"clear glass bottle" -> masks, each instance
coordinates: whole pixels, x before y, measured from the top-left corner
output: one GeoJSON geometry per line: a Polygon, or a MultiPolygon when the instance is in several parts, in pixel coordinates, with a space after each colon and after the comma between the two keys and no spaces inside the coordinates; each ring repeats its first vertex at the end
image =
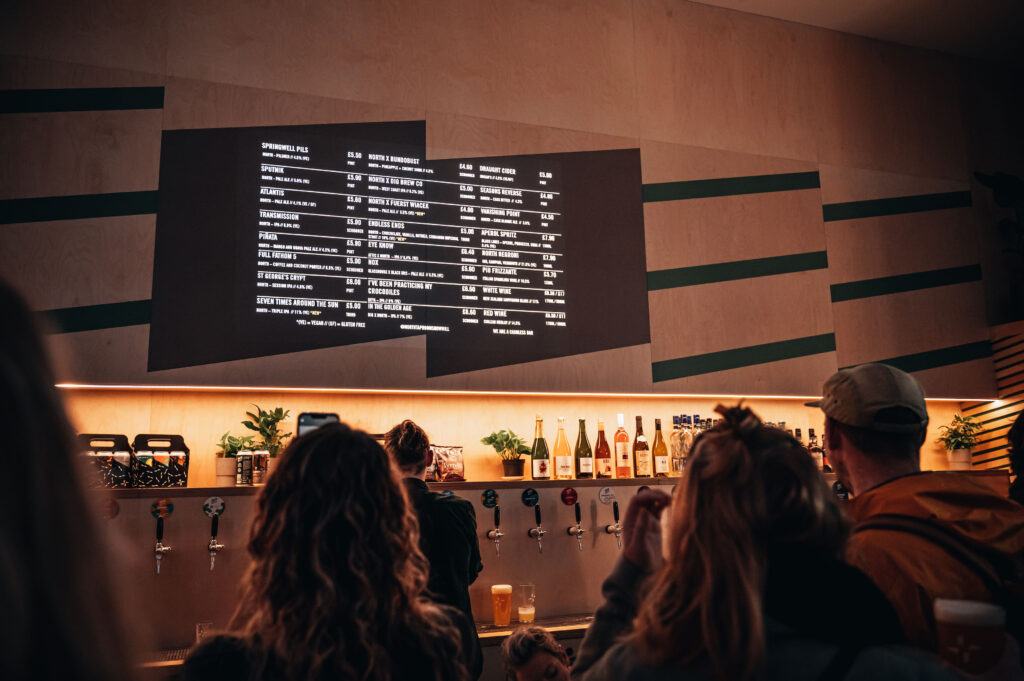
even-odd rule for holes
{"type": "Polygon", "coordinates": [[[819,470],[824,470],[824,458],[823,451],[818,444],[814,429],[809,429],[809,436],[808,451],[814,460],[819,470]]]}
{"type": "Polygon", "coordinates": [[[655,418],[655,438],[651,449],[653,457],[654,473],[654,477],[668,477],[670,469],[670,461],[668,449],[663,437],[661,425],[661,419],[655,418]]]}
{"type": "Polygon", "coordinates": [[[574,463],[572,453],[569,447],[566,435],[564,429],[564,417],[558,417],[557,422],[557,426],[556,441],[554,447],[555,473],[555,479],[566,480],[571,480],[574,476],[574,463]]]}
{"type": "Polygon", "coordinates": [[[617,414],[618,427],[613,436],[613,440],[616,462],[616,478],[629,478],[633,476],[633,463],[628,434],[624,427],[624,414],[617,414]]]}
{"type": "Polygon", "coordinates": [[[640,478],[652,477],[652,468],[651,451],[643,431],[641,416],[636,416],[636,430],[633,444],[634,470],[635,477],[640,478]]]}

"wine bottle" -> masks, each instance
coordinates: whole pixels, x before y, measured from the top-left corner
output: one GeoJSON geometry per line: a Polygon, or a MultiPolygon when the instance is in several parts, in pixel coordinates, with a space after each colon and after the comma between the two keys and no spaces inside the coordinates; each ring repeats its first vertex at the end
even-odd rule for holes
{"type": "Polygon", "coordinates": [[[564,480],[571,480],[574,476],[573,458],[567,440],[564,429],[564,417],[558,417],[557,422],[557,428],[556,441],[554,446],[555,468],[555,479],[564,480]]]}
{"type": "Polygon", "coordinates": [[[543,420],[541,415],[537,414],[536,419],[535,438],[531,455],[533,480],[543,480],[550,479],[551,475],[549,464],[550,457],[547,444],[543,434],[543,420]]]}
{"type": "Polygon", "coordinates": [[[610,448],[605,436],[604,419],[598,418],[598,431],[595,449],[596,478],[613,478],[613,462],[610,448]]]}
{"type": "Polygon", "coordinates": [[[636,416],[636,431],[633,444],[634,469],[635,477],[640,478],[652,477],[652,465],[650,448],[643,432],[641,416],[636,416]]]}
{"type": "Polygon", "coordinates": [[[575,460],[577,473],[577,477],[581,479],[585,479],[594,477],[594,458],[586,431],[585,418],[579,418],[579,430],[575,448],[575,460]]]}
{"type": "Polygon", "coordinates": [[[663,438],[661,424],[661,420],[656,418],[655,421],[655,437],[652,449],[655,477],[668,477],[670,469],[669,456],[668,449],[663,438]]]}
{"type": "Polygon", "coordinates": [[[633,476],[633,465],[632,456],[628,434],[624,427],[624,414],[617,414],[618,427],[613,436],[613,441],[615,450],[616,464],[616,478],[629,478],[633,476]]]}

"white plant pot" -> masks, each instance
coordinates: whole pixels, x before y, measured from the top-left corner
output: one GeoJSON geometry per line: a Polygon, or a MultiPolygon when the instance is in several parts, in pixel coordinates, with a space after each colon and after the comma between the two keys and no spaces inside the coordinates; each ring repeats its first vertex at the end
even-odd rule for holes
{"type": "Polygon", "coordinates": [[[218,457],[216,460],[216,486],[235,486],[236,482],[236,459],[233,457],[218,457]]]}
{"type": "Polygon", "coordinates": [[[970,449],[948,450],[949,470],[971,470],[971,453],[970,449]]]}

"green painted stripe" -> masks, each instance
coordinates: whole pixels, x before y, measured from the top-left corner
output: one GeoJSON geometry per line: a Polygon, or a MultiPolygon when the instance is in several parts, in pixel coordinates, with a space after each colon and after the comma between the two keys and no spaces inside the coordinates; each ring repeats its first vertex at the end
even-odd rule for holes
{"type": "Polygon", "coordinates": [[[831,333],[722,351],[662,361],[652,362],[652,377],[655,382],[664,381],[691,376],[711,373],[726,370],[835,351],[835,336],[831,333]]]}
{"type": "Polygon", "coordinates": [[[157,87],[130,87],[0,90],[0,114],[113,110],[150,109],[163,109],[164,87],[157,87]]]}
{"type": "Polygon", "coordinates": [[[124,302],[46,310],[35,313],[53,325],[51,331],[55,333],[66,333],[93,330],[116,328],[150,323],[151,311],[151,299],[124,302]]]}
{"type": "Polygon", "coordinates": [[[831,297],[833,303],[923,289],[976,281],[980,281],[982,276],[980,264],[890,276],[831,285],[831,297]]]}
{"type": "Polygon", "coordinates": [[[994,353],[999,353],[1009,349],[1016,346],[1024,344],[1024,339],[1018,341],[999,348],[994,347],[999,341],[993,341],[993,349],[994,353]]]}
{"type": "MultiPolygon", "coordinates": [[[[1009,456],[1008,452],[1005,454],[984,460],[978,461],[974,461],[972,457],[972,465],[978,465],[995,462],[1000,460],[1007,459],[1009,456]]],[[[995,467],[991,468],[994,469],[995,467]]]]}
{"type": "Polygon", "coordinates": [[[978,456],[986,454],[997,451],[1006,450],[1008,445],[1003,445],[975,452],[972,451],[972,457],[978,456]]]}
{"type": "Polygon", "coordinates": [[[993,413],[1021,404],[1024,404],[1024,399],[1019,401],[1002,405],[998,407],[985,411],[979,413],[974,415],[975,417],[993,413]]]}
{"type": "Polygon", "coordinates": [[[1007,423],[1007,424],[995,427],[987,430],[978,431],[977,435],[981,436],[982,435],[990,434],[1003,429],[1008,429],[1012,424],[1007,423]]]}
{"type": "Polygon", "coordinates": [[[1024,349],[1001,357],[995,357],[994,362],[998,363],[1004,360],[1024,354],[1024,349]]]}
{"type": "Polygon", "coordinates": [[[992,438],[985,440],[980,440],[975,443],[978,445],[988,444],[990,443],[1005,440],[1005,436],[998,437],[992,438]]]}
{"type": "MultiPolygon", "coordinates": [[[[1004,370],[1010,368],[1024,364],[1024,359],[1004,365],[996,367],[996,371],[1004,370]]],[[[1002,377],[998,376],[997,375],[997,379],[1002,377]]],[[[1009,375],[1015,375],[1014,373],[1009,375]]]]}
{"type": "Polygon", "coordinates": [[[1003,396],[1004,399],[1024,394],[1024,390],[1022,390],[1003,396]]]}
{"type": "Polygon", "coordinates": [[[982,402],[971,406],[962,408],[962,412],[967,412],[988,405],[992,403],[992,401],[985,401],[987,402],[982,402]]]}
{"type": "Polygon", "coordinates": [[[985,425],[996,422],[1006,419],[1015,419],[1021,412],[1019,411],[1008,414],[979,422],[980,424],[985,425]]]}
{"type": "Polygon", "coordinates": [[[158,190],[113,193],[0,200],[0,224],[107,217],[156,213],[157,208],[158,190]]]}
{"type": "Polygon", "coordinates": [[[656,202],[787,191],[820,188],[820,177],[817,171],[697,180],[643,184],[642,195],[644,202],[656,202]]]}
{"type": "MultiPolygon", "coordinates": [[[[885,359],[875,360],[876,362],[890,365],[910,373],[974,360],[989,357],[991,353],[990,341],[983,341],[885,359]]],[[[841,368],[848,369],[858,365],[852,365],[841,368]]]]}
{"type": "Polygon", "coordinates": [[[648,291],[759,277],[828,268],[827,251],[805,253],[670,269],[652,271],[647,273],[648,291]]]}
{"type": "MultiPolygon", "coordinates": [[[[1024,374],[1024,369],[1013,372],[996,376],[997,384],[998,381],[1008,379],[1019,375],[1024,374]]],[[[998,369],[997,372],[998,375],[998,369]]]]}
{"type": "Polygon", "coordinates": [[[847,220],[937,210],[968,207],[972,206],[971,191],[962,191],[859,201],[822,205],[824,222],[847,220]]]}
{"type": "Polygon", "coordinates": [[[1017,335],[1012,335],[1003,337],[1000,338],[992,341],[993,345],[996,345],[1006,340],[1012,339],[1018,337],[1017,335]]]}
{"type": "Polygon", "coordinates": [[[1000,387],[1000,389],[1005,389],[1017,386],[1023,384],[1024,384],[1024,380],[1019,380],[1014,382],[1013,382],[1000,387]]]}

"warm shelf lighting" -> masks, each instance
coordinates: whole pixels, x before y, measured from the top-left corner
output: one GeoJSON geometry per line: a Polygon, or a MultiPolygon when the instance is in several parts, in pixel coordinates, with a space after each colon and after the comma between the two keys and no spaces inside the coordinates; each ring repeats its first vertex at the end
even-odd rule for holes
{"type": "MultiPolygon", "coordinates": [[[[332,388],[264,386],[156,385],[128,384],[95,384],[57,383],[56,388],[71,390],[175,391],[220,392],[262,392],[391,395],[472,396],[519,397],[574,397],[597,398],[662,399],[672,398],[705,399],[795,400],[802,401],[816,400],[821,396],[710,394],[688,393],[634,393],[519,391],[422,389],[350,388],[332,388]]],[[[986,402],[995,398],[926,398],[931,402],[986,402]]]]}

